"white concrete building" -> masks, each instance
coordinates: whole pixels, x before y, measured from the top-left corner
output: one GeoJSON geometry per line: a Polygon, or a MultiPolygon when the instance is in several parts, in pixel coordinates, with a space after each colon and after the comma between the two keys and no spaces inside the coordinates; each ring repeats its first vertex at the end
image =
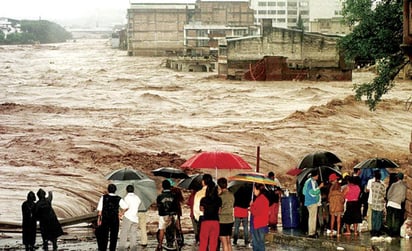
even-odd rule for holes
{"type": "Polygon", "coordinates": [[[297,26],[299,15],[304,24],[306,32],[309,28],[309,16],[310,12],[309,5],[310,0],[251,0],[251,7],[255,12],[255,25],[262,25],[262,19],[271,19],[273,27],[288,28],[294,28],[297,26]]]}
{"type": "Polygon", "coordinates": [[[0,32],[1,30],[4,34],[4,38],[6,39],[8,35],[9,34],[16,33],[20,33],[21,31],[21,25],[15,20],[7,19],[9,18],[0,17],[0,32]]]}
{"type": "Polygon", "coordinates": [[[310,22],[320,19],[334,19],[342,17],[342,0],[250,0],[251,7],[255,12],[255,24],[260,25],[262,24],[262,19],[271,19],[273,27],[288,28],[296,28],[298,20],[300,15],[305,27],[305,31],[311,31],[310,26],[310,22]]]}

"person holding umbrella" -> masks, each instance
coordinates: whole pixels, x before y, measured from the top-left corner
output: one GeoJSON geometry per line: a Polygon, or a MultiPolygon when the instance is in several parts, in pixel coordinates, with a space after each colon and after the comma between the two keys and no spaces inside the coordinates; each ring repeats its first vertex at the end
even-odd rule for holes
{"type": "Polygon", "coordinates": [[[250,208],[251,214],[253,218],[253,222],[252,243],[253,251],[265,251],[265,233],[267,233],[267,228],[269,220],[269,214],[268,216],[269,206],[269,201],[264,194],[265,190],[266,189],[264,185],[259,183],[255,183],[253,192],[256,199],[251,203],[250,208]]]}
{"type": "Polygon", "coordinates": [[[318,206],[321,201],[321,189],[324,185],[323,181],[319,186],[317,182],[319,177],[319,173],[317,169],[316,169],[311,172],[311,178],[306,181],[303,188],[304,204],[307,208],[309,213],[308,222],[308,236],[312,238],[317,238],[316,226],[317,222],[317,216],[318,206]]]}
{"type": "Polygon", "coordinates": [[[171,183],[167,180],[163,180],[162,185],[163,190],[161,194],[159,194],[156,200],[157,204],[159,219],[158,234],[157,232],[158,245],[155,251],[161,251],[166,228],[170,225],[172,221],[171,217],[175,217],[178,212],[178,201],[175,196],[175,194],[171,192],[171,183]]]}

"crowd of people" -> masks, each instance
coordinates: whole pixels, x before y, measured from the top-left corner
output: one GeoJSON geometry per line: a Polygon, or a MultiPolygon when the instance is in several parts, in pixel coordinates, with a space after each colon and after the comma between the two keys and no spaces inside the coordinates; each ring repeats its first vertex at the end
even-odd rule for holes
{"type": "MultiPolygon", "coordinates": [[[[270,187],[256,183],[253,187],[242,186],[233,194],[228,188],[228,179],[221,177],[215,182],[210,174],[202,174],[201,190],[192,190],[186,204],[190,207],[190,216],[195,237],[195,241],[199,251],[214,250],[232,251],[232,245],[237,245],[240,225],[243,225],[243,239],[246,246],[251,243],[252,249],[258,251],[265,250],[265,242],[264,237],[270,227],[276,228],[278,215],[280,191],[279,187],[270,187]]],[[[129,238],[130,250],[137,250],[137,230],[139,221],[138,212],[140,200],[133,192],[133,186],[127,186],[127,194],[123,199],[116,194],[116,188],[115,184],[109,184],[107,193],[100,198],[97,208],[98,214],[98,225],[96,232],[98,250],[108,250],[115,251],[117,246],[119,250],[126,250],[127,237],[129,238]],[[117,244],[120,229],[119,245],[117,244]]],[[[182,192],[171,179],[164,179],[162,183],[162,190],[156,199],[156,203],[159,217],[156,237],[158,242],[157,251],[165,249],[175,250],[176,245],[183,246],[184,242],[180,219],[182,215],[182,204],[184,200],[182,192]],[[175,235],[171,235],[168,230],[172,226],[175,230],[175,235]]],[[[267,176],[276,180],[274,173],[270,172],[267,176]]]]}
{"type": "MultiPolygon", "coordinates": [[[[342,235],[359,235],[360,229],[359,224],[366,220],[372,237],[377,237],[385,233],[391,236],[399,236],[401,226],[404,220],[404,202],[406,198],[406,186],[403,181],[403,172],[393,175],[387,187],[383,181],[380,171],[375,171],[374,176],[363,185],[359,176],[360,170],[355,169],[352,175],[345,173],[340,177],[333,172],[326,181],[319,181],[319,171],[315,168],[303,185],[301,204],[307,211],[307,236],[317,238],[325,228],[329,235],[338,237],[342,235]]],[[[267,176],[280,186],[269,186],[257,183],[250,186],[240,186],[233,194],[228,188],[228,179],[221,177],[215,182],[210,174],[202,174],[201,190],[192,190],[187,200],[196,244],[199,251],[214,250],[233,251],[232,246],[237,245],[240,238],[244,239],[244,245],[252,247],[254,251],[265,251],[265,234],[271,229],[277,229],[279,206],[282,193],[280,185],[273,172],[269,172],[267,176]],[[243,228],[243,236],[239,236],[241,224],[243,228]]],[[[134,192],[134,186],[130,185],[126,187],[126,196],[122,198],[116,194],[117,185],[109,184],[106,192],[100,199],[97,205],[98,218],[95,232],[97,241],[98,250],[108,250],[128,250],[128,242],[131,251],[138,250],[137,232],[140,226],[140,245],[147,246],[147,237],[145,212],[139,211],[140,199],[134,192]]],[[[28,193],[26,201],[22,204],[23,226],[23,243],[27,251],[35,250],[37,220],[40,224],[40,229],[44,250],[48,250],[49,241],[57,251],[57,238],[64,233],[51,205],[52,193],[40,189],[37,193],[38,201],[32,190],[28,193]]],[[[184,246],[184,238],[181,225],[182,204],[185,200],[182,192],[171,179],[164,179],[162,183],[162,192],[157,196],[156,203],[159,217],[156,237],[158,242],[156,250],[173,249],[173,245],[184,246]],[[174,236],[167,232],[171,225],[175,229],[174,236]]]]}
{"type": "Polygon", "coordinates": [[[406,186],[403,181],[404,175],[400,172],[393,175],[387,186],[385,183],[381,174],[381,170],[374,171],[374,177],[368,180],[366,184],[362,186],[359,169],[354,169],[353,174],[344,173],[341,179],[334,173],[330,174],[326,182],[318,182],[319,174],[318,170],[313,170],[309,178],[305,183],[302,190],[303,198],[303,204],[306,208],[308,212],[307,233],[309,237],[317,238],[325,228],[328,235],[340,237],[342,235],[348,236],[352,235],[359,235],[361,230],[359,225],[364,222],[367,222],[371,237],[375,238],[386,234],[391,237],[400,237],[400,228],[404,221],[404,204],[406,197],[406,186]],[[329,225],[322,228],[322,218],[325,218],[329,225]]]}

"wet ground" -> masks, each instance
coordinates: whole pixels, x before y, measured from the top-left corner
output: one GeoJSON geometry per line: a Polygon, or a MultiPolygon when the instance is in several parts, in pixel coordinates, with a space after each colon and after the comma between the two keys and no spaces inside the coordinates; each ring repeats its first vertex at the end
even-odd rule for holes
{"type": "MultiPolygon", "coordinates": [[[[266,249],[272,251],[297,251],[334,250],[378,250],[383,251],[412,250],[412,240],[408,238],[391,238],[384,236],[376,240],[371,239],[369,232],[363,232],[358,235],[344,236],[339,237],[326,235],[322,235],[317,239],[307,238],[304,233],[298,229],[283,229],[279,226],[277,230],[271,230],[267,236],[266,249]]],[[[65,229],[67,234],[59,238],[59,250],[97,250],[97,245],[93,236],[93,232],[91,228],[83,228],[79,226],[65,229]]],[[[0,250],[22,250],[21,237],[21,233],[7,233],[8,238],[0,238],[0,250]]],[[[185,233],[185,245],[181,251],[194,251],[199,249],[194,243],[194,237],[193,233],[185,233]]],[[[147,247],[141,247],[142,251],[149,251],[155,250],[157,243],[154,235],[148,234],[149,240],[147,247]]],[[[252,248],[244,245],[243,239],[240,239],[237,246],[233,246],[233,251],[252,250],[252,248]]],[[[37,237],[37,243],[41,243],[40,234],[37,237]]],[[[37,249],[41,250],[40,245],[37,249]]]]}

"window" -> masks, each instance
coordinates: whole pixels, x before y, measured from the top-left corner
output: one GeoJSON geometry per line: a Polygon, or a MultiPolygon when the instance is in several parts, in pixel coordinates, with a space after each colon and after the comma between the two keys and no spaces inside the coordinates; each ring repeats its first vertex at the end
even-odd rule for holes
{"type": "Polygon", "coordinates": [[[284,18],[278,18],[277,21],[279,23],[285,23],[286,21],[286,19],[284,18]]]}
{"type": "Polygon", "coordinates": [[[269,9],[268,14],[275,15],[276,15],[276,10],[270,10],[269,9]]]}
{"type": "Polygon", "coordinates": [[[277,13],[279,15],[285,15],[286,13],[286,11],[284,10],[278,10],[277,13]]]}
{"type": "Polygon", "coordinates": [[[268,2],[268,6],[276,6],[276,2],[268,2]]]}
{"type": "Polygon", "coordinates": [[[267,11],[265,10],[260,10],[259,9],[258,14],[264,15],[262,14],[267,14],[267,11]]]}
{"type": "Polygon", "coordinates": [[[308,6],[308,2],[300,2],[300,6],[303,7],[304,7],[308,6]]]}
{"type": "Polygon", "coordinates": [[[296,15],[297,14],[297,10],[289,10],[288,13],[290,15],[296,15]]]}
{"type": "Polygon", "coordinates": [[[260,2],[259,0],[258,5],[259,6],[267,6],[267,2],[260,2]]]}
{"type": "Polygon", "coordinates": [[[295,2],[288,2],[288,7],[297,7],[297,3],[295,2]]]}
{"type": "Polygon", "coordinates": [[[281,6],[286,6],[286,3],[284,2],[278,2],[278,4],[276,5],[281,6]]]}

